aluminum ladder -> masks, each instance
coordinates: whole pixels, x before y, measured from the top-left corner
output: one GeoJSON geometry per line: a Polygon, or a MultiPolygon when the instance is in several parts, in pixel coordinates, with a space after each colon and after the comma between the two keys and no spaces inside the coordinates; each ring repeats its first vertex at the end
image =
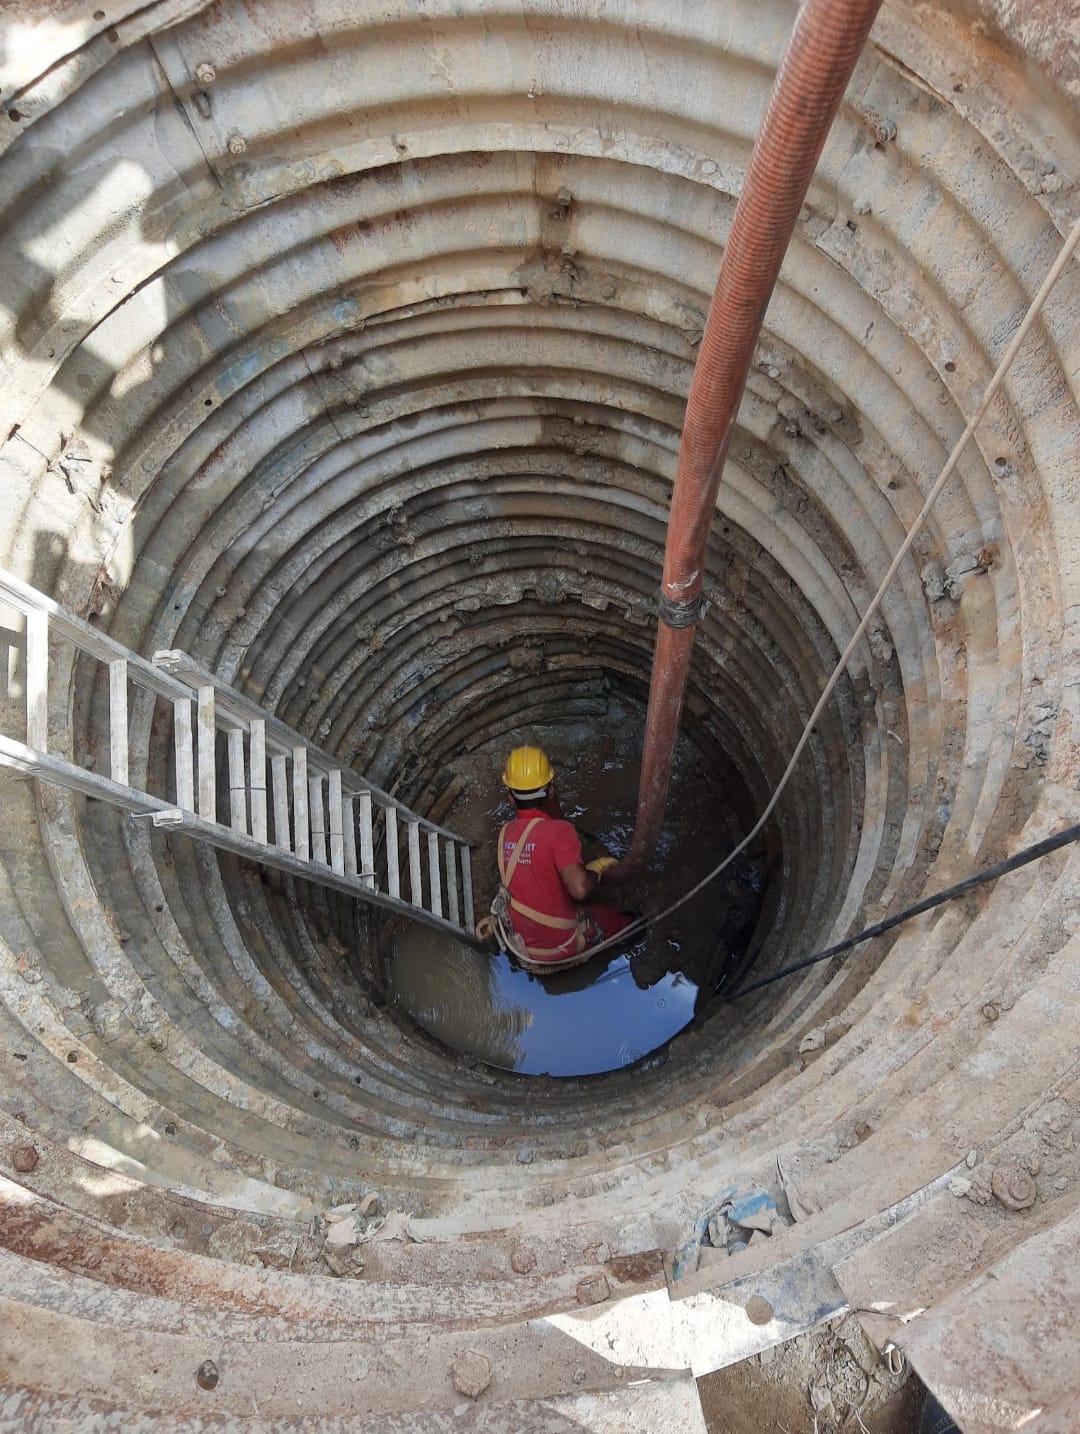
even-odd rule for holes
{"type": "Polygon", "coordinates": [[[0,612],[14,612],[17,630],[8,628],[8,700],[0,704],[0,765],[93,797],[243,857],[336,890],[475,944],[470,842],[414,813],[179,651],[160,651],[150,663],[0,568],[0,612]],[[71,715],[73,666],[82,658],[94,662],[108,702],[109,752],[74,754],[71,715]],[[129,742],[133,698],[144,704],[140,715],[146,731],[159,702],[171,708],[173,747],[164,792],[152,792],[144,764],[142,786],[132,784],[129,742]],[[25,725],[25,742],[8,732],[25,725]],[[108,778],[94,767],[108,767],[108,778]]]}

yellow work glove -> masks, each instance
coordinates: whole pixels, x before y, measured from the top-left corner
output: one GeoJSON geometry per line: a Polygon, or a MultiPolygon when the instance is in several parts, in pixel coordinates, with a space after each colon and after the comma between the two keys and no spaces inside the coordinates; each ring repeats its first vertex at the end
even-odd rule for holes
{"type": "Polygon", "coordinates": [[[616,859],[610,856],[603,856],[586,863],[586,869],[596,874],[598,878],[602,878],[608,869],[616,864],[616,859]]]}

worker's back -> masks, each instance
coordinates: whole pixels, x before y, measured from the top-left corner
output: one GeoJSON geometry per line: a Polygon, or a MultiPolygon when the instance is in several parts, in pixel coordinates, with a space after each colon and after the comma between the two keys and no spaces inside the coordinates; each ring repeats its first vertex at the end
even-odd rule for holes
{"type": "MultiPolygon", "coordinates": [[[[559,874],[565,868],[581,861],[581,841],[571,822],[550,817],[541,810],[526,808],[518,813],[502,830],[502,871],[510,871],[516,846],[521,843],[517,861],[510,875],[509,890],[516,905],[573,923],[578,911],[559,874]]],[[[561,933],[533,920],[520,910],[515,910],[514,927],[528,946],[551,947],[559,942],[561,933]]],[[[565,930],[567,947],[572,948],[571,927],[565,930]]]]}

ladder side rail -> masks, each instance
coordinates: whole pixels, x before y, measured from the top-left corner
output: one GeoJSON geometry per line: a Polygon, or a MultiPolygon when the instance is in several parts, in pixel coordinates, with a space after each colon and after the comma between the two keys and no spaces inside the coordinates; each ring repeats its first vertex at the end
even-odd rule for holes
{"type": "Polygon", "coordinates": [[[326,868],[313,872],[311,865],[286,850],[263,847],[255,840],[224,825],[204,821],[193,812],[184,812],[161,798],[114,783],[111,779],[58,757],[42,753],[17,740],[0,735],[0,764],[52,783],[103,800],[137,816],[147,816],[163,828],[180,831],[217,848],[321,884],[368,903],[421,922],[449,934],[461,935],[450,923],[404,901],[363,887],[359,881],[326,868]]]}
{"type": "Polygon", "coordinates": [[[183,817],[175,802],[126,785],[116,783],[100,774],[52,754],[42,753],[14,739],[0,735],[0,764],[59,786],[107,801],[139,816],[171,815],[178,823],[183,817]]]}

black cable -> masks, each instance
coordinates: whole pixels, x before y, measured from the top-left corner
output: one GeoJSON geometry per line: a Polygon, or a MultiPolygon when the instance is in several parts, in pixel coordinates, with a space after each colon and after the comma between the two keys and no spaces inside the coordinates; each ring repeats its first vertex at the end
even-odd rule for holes
{"type": "Polygon", "coordinates": [[[988,882],[1022,867],[1080,838],[1080,823],[1069,827],[1027,848],[1013,856],[923,900],[900,913],[865,929],[856,935],[742,988],[722,999],[732,1002],[747,994],[780,980],[789,975],[829,959],[883,933],[916,916],[967,893],[988,882]]]}

